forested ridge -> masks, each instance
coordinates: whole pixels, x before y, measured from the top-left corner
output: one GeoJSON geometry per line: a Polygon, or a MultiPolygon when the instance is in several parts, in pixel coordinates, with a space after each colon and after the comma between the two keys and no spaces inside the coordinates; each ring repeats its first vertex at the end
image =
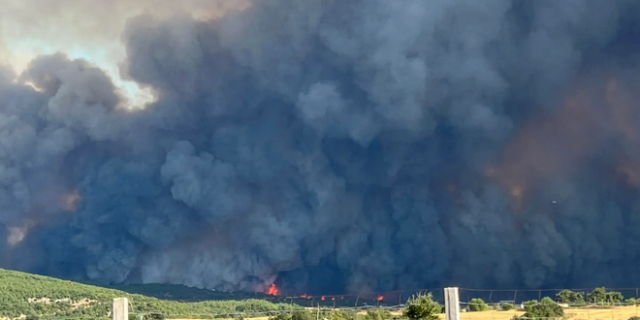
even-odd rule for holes
{"type": "Polygon", "coordinates": [[[277,303],[258,299],[187,302],[160,299],[137,294],[131,294],[123,291],[32,274],[8,270],[0,269],[0,317],[17,317],[21,315],[30,315],[48,318],[107,318],[112,306],[112,299],[116,297],[127,297],[130,302],[130,313],[137,314],[146,314],[156,312],[168,315],[182,316],[186,317],[198,315],[203,315],[221,317],[233,317],[240,312],[243,316],[260,315],[268,315],[279,310],[285,310],[295,308],[291,304],[277,303]]]}

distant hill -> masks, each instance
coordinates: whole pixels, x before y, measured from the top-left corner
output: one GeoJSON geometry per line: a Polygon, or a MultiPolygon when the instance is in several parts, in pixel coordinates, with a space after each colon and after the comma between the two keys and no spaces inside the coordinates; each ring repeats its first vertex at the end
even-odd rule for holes
{"type": "Polygon", "coordinates": [[[129,285],[122,285],[110,286],[106,287],[134,294],[138,294],[150,297],[154,297],[159,299],[185,301],[191,302],[213,300],[233,300],[262,299],[276,302],[279,301],[285,302],[284,298],[261,293],[239,292],[224,292],[172,284],[131,284],[129,285]]]}
{"type": "Polygon", "coordinates": [[[235,294],[171,285],[137,285],[108,288],[10,270],[0,269],[0,318],[15,317],[23,315],[36,315],[46,319],[55,318],[98,319],[108,317],[112,304],[112,299],[116,297],[127,297],[131,304],[129,313],[144,314],[159,312],[174,318],[187,318],[191,317],[206,318],[232,318],[271,315],[300,307],[291,303],[280,303],[256,299],[246,299],[251,297],[262,298],[267,296],[260,294],[235,294]],[[199,302],[187,302],[174,300],[186,300],[199,302]]]}

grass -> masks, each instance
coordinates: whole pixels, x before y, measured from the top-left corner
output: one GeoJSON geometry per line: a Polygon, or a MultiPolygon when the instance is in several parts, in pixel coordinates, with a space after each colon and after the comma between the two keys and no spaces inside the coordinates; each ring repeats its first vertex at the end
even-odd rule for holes
{"type": "MultiPolygon", "coordinates": [[[[620,307],[603,308],[586,307],[580,308],[564,308],[565,319],[570,320],[626,320],[633,316],[640,315],[640,307],[630,306],[618,306],[620,307]]],[[[525,312],[516,310],[504,311],[500,311],[490,310],[492,311],[472,312],[464,312],[460,314],[460,320],[509,320],[515,315],[521,315],[525,312]]],[[[440,319],[445,319],[445,315],[440,315],[440,319]]]]}

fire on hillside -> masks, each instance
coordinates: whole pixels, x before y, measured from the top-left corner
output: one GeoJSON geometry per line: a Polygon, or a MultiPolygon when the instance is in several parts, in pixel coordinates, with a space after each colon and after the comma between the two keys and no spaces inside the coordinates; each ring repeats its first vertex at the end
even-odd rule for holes
{"type": "Polygon", "coordinates": [[[267,293],[271,295],[278,295],[279,291],[276,285],[272,283],[268,289],[267,293]]]}

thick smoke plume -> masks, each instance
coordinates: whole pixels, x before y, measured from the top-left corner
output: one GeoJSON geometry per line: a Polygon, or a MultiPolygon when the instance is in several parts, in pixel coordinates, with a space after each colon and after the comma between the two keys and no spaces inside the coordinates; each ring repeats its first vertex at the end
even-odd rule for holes
{"type": "Polygon", "coordinates": [[[383,290],[455,285],[474,287],[562,287],[617,286],[640,282],[636,267],[640,262],[640,108],[637,104],[640,66],[640,7],[638,1],[387,1],[310,0],[302,2],[257,0],[218,19],[194,19],[186,14],[163,18],[143,14],[129,20],[122,36],[127,57],[121,68],[126,77],[157,91],[157,100],[139,111],[126,110],[109,76],[90,63],[60,54],[37,57],[22,74],[0,68],[0,266],[110,283],[163,282],[224,289],[265,290],[275,281],[283,291],[310,292],[383,290]]]}

